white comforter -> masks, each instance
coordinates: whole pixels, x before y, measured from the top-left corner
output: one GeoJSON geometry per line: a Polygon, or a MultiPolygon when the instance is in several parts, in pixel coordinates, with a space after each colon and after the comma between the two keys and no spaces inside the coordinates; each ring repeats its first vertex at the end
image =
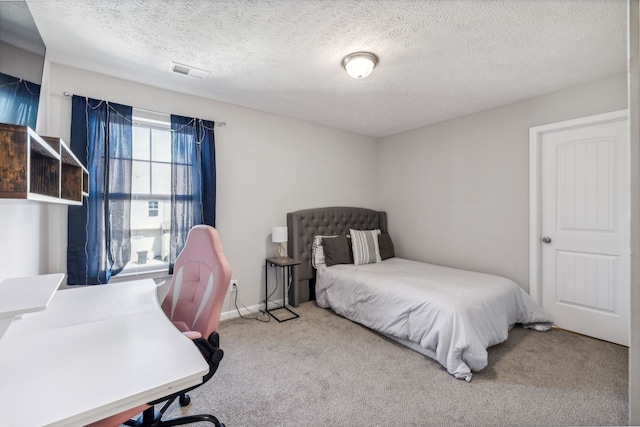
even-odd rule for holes
{"type": "Polygon", "coordinates": [[[510,326],[516,323],[539,330],[549,330],[553,324],[550,318],[515,282],[503,277],[455,269],[397,258],[391,258],[380,263],[356,266],[352,264],[346,265],[322,266],[317,270],[316,291],[316,300],[319,307],[330,308],[338,314],[400,341],[418,344],[420,352],[438,361],[455,377],[470,381],[473,371],[479,371],[487,365],[487,347],[506,341],[510,326]]]}

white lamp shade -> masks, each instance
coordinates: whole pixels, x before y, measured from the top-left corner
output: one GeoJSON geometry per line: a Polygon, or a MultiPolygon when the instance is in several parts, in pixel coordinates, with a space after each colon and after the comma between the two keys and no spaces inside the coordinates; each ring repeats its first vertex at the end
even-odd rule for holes
{"type": "Polygon", "coordinates": [[[288,230],[286,226],[280,226],[276,227],[272,227],[272,242],[275,243],[280,243],[287,242],[288,240],[288,230]]]}

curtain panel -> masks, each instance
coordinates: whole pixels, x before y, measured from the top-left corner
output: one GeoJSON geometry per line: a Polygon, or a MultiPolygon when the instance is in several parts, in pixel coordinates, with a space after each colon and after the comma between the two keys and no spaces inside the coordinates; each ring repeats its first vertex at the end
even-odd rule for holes
{"type": "Polygon", "coordinates": [[[175,260],[184,246],[189,231],[194,225],[201,224],[215,225],[216,176],[215,153],[214,122],[193,118],[171,115],[172,143],[172,174],[170,254],[170,273],[172,273],[175,260]]]}
{"type": "Polygon", "coordinates": [[[86,165],[89,172],[89,197],[85,198],[82,206],[68,206],[68,240],[67,261],[68,283],[72,285],[91,285],[108,283],[111,277],[120,272],[130,260],[131,254],[130,229],[132,144],[132,107],[73,95],[72,104],[72,119],[70,147],[76,156],[86,165]]]}
{"type": "Polygon", "coordinates": [[[41,86],[16,77],[0,73],[0,122],[26,126],[35,129],[39,102],[39,98],[41,86]]]}

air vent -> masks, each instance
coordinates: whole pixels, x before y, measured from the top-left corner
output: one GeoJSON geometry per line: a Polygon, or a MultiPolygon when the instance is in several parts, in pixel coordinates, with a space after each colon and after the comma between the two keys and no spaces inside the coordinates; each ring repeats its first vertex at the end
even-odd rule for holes
{"type": "Polygon", "coordinates": [[[189,75],[190,68],[183,66],[175,64],[173,67],[173,71],[176,73],[184,75],[189,75]]]}
{"type": "Polygon", "coordinates": [[[172,63],[171,70],[173,73],[198,79],[205,79],[211,72],[204,70],[194,67],[182,64],[176,63],[172,63]]]}

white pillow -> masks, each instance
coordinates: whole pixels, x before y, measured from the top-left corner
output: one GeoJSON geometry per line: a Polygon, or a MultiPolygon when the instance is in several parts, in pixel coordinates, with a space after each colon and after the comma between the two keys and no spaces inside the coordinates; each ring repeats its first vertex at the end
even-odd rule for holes
{"type": "Polygon", "coordinates": [[[336,235],[325,236],[321,235],[315,235],[312,246],[312,263],[313,267],[317,269],[320,265],[325,265],[325,261],[324,250],[322,244],[322,240],[325,238],[333,238],[338,236],[336,235]]]}
{"type": "Polygon", "coordinates": [[[353,254],[354,264],[358,265],[381,262],[378,239],[380,233],[380,229],[370,230],[356,230],[350,229],[351,242],[353,254]]]}

